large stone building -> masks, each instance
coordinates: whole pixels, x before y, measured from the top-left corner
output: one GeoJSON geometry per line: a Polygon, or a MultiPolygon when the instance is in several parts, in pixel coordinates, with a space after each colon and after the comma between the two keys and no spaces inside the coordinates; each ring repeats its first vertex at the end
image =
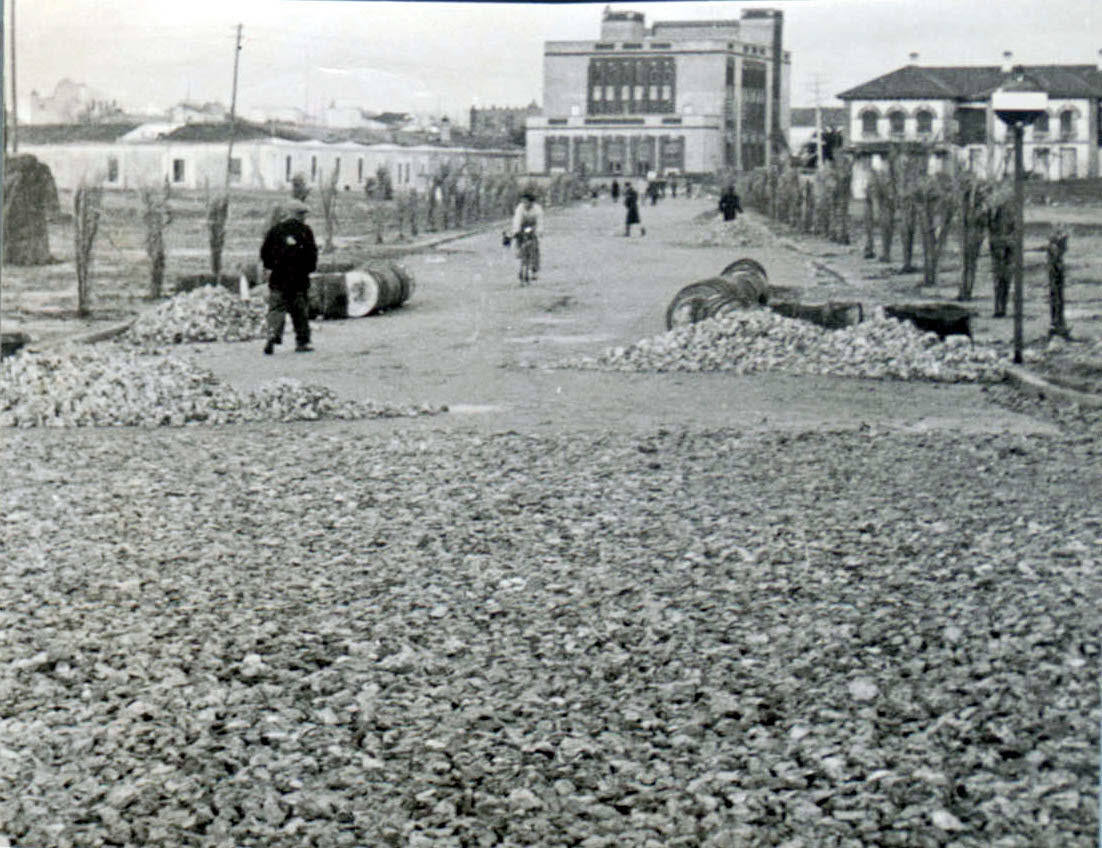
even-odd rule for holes
{"type": "Polygon", "coordinates": [[[1102,52],[1096,64],[1013,66],[1009,52],[1001,65],[983,66],[921,66],[915,53],[910,64],[837,95],[847,104],[847,137],[856,156],[854,180],[855,195],[862,197],[870,171],[885,167],[885,158],[901,145],[929,151],[931,171],[939,166],[939,161],[951,156],[981,175],[996,177],[1013,171],[1011,135],[992,109],[992,92],[1021,73],[1048,95],[1048,113],[1024,132],[1024,163],[1033,178],[1051,180],[1102,175],[1102,52]]]}
{"type": "Polygon", "coordinates": [[[574,172],[596,177],[643,176],[652,173],[710,175],[720,168],[748,169],[768,164],[784,152],[788,126],[790,57],[782,45],[783,13],[775,10],[743,10],[740,20],[655,22],[649,29],[641,12],[604,10],[599,41],[545,42],[543,115],[527,119],[527,166],[530,173],[574,172]]]}

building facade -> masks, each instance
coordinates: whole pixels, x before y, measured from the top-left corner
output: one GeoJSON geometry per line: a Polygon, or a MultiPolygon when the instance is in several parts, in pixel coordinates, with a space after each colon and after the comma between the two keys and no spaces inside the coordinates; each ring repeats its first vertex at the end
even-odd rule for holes
{"type": "Polygon", "coordinates": [[[839,94],[847,107],[847,138],[855,155],[854,194],[863,198],[870,171],[882,168],[894,145],[902,144],[929,151],[931,171],[949,155],[977,174],[996,178],[1013,171],[1013,141],[1008,129],[993,113],[991,94],[1019,71],[1048,94],[1048,113],[1023,133],[1024,164],[1032,178],[1046,180],[1102,176],[1102,55],[1095,65],[1012,66],[1007,55],[1002,65],[933,67],[911,64],[839,94]]]}
{"type": "Polygon", "coordinates": [[[604,178],[680,174],[706,175],[723,168],[744,170],[768,164],[785,151],[788,125],[790,56],[782,49],[782,12],[774,10],[745,10],[738,21],[657,21],[648,29],[642,12],[604,10],[599,41],[545,43],[543,115],[528,118],[526,138],[527,168],[533,174],[571,172],[604,178]]]}
{"type": "Polygon", "coordinates": [[[288,191],[295,174],[304,174],[309,185],[320,186],[336,172],[340,188],[360,191],[380,167],[389,170],[394,187],[412,187],[424,192],[437,168],[443,164],[487,174],[522,174],[523,151],[428,144],[405,145],[388,143],[364,144],[352,141],[326,142],[314,139],[279,137],[245,129],[235,139],[232,159],[227,159],[229,124],[205,125],[189,124],[152,140],[138,127],[118,127],[114,138],[106,137],[107,127],[73,127],[71,133],[47,132],[52,127],[27,127],[18,152],[31,154],[50,167],[58,189],[71,190],[83,183],[100,185],[106,189],[132,190],[145,186],[160,186],[166,179],[171,187],[188,190],[222,187],[228,174],[232,188],[288,191]]]}

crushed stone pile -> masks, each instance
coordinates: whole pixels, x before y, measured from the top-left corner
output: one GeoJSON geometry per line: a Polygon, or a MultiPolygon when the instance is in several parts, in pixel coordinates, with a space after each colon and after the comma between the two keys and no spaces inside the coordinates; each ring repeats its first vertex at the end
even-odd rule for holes
{"type": "Polygon", "coordinates": [[[964,336],[950,336],[942,343],[934,333],[924,333],[911,324],[883,316],[882,309],[861,324],[841,330],[826,330],[808,322],[784,317],[766,309],[747,309],[673,330],[625,347],[610,347],[598,355],[569,358],[551,367],[625,371],[729,371],[741,374],[775,371],[797,374],[953,382],[999,382],[1005,379],[1006,354],[994,347],[976,344],[964,336]]]}
{"type": "Polygon", "coordinates": [[[694,237],[694,244],[701,246],[716,246],[758,248],[775,243],[777,237],[760,221],[746,215],[740,215],[733,221],[725,221],[719,216],[707,222],[705,227],[694,237]]]}
{"type": "Polygon", "coordinates": [[[264,323],[267,307],[264,298],[255,295],[245,302],[222,287],[207,286],[173,296],[155,309],[139,318],[119,339],[125,344],[146,346],[218,341],[245,341],[265,337],[264,323]]]}
{"type": "Polygon", "coordinates": [[[137,352],[116,346],[101,347],[65,347],[46,353],[24,353],[0,361],[0,426],[13,427],[181,426],[187,424],[232,424],[245,422],[403,417],[446,412],[446,407],[400,405],[339,399],[330,389],[284,378],[261,386],[257,391],[241,394],[186,357],[137,352]]]}

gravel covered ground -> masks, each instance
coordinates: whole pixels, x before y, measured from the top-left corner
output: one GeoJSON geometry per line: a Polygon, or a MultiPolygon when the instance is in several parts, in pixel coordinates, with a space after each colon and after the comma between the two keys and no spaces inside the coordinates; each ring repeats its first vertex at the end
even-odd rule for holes
{"type": "Polygon", "coordinates": [[[636,435],[472,435],[457,431],[391,437],[367,425],[340,423],[195,429],[7,431],[0,609],[0,844],[15,846],[448,846],[505,844],[610,846],[1091,846],[1098,834],[1100,447],[1087,429],[1058,438],[919,436],[876,431],[777,435],[665,432],[636,435]]]}

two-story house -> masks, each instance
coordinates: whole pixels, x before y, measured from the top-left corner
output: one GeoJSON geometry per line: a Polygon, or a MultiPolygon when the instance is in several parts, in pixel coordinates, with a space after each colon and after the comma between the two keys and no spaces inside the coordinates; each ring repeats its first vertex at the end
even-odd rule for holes
{"type": "Polygon", "coordinates": [[[929,151],[931,171],[938,167],[937,161],[951,154],[975,172],[994,177],[1012,171],[1012,137],[992,109],[991,95],[1018,69],[1049,95],[1048,113],[1024,133],[1025,164],[1032,178],[1052,180],[1102,175],[1102,50],[1096,65],[1048,65],[1012,66],[1008,52],[1001,66],[919,66],[916,53],[910,56],[913,63],[837,95],[846,103],[849,146],[855,154],[854,195],[863,198],[870,170],[881,168],[894,145],[929,151]]]}

